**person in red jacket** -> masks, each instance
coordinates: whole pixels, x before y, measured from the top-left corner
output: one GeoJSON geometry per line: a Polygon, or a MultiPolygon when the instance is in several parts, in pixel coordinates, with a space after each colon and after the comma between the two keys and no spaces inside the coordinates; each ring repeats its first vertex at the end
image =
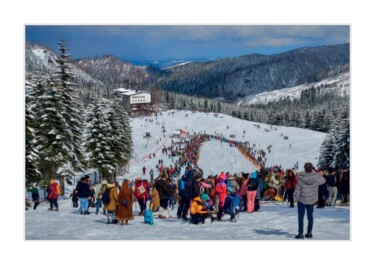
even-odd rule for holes
{"type": "Polygon", "coordinates": [[[134,185],[135,189],[134,194],[137,199],[140,206],[140,210],[141,210],[139,214],[141,216],[143,216],[144,212],[146,209],[146,205],[147,201],[150,197],[150,185],[148,181],[147,180],[143,180],[139,177],[138,176],[135,180],[135,184],[134,185]]]}
{"type": "Polygon", "coordinates": [[[292,170],[290,169],[289,168],[286,172],[286,176],[285,177],[286,181],[284,185],[284,187],[286,190],[286,194],[285,194],[288,198],[289,203],[290,203],[289,207],[293,208],[294,206],[294,193],[297,182],[296,176],[292,170]]]}
{"type": "Polygon", "coordinates": [[[225,200],[227,196],[227,193],[225,181],[226,178],[225,173],[222,172],[220,176],[219,174],[218,181],[219,181],[215,188],[215,190],[219,200],[219,210],[217,215],[217,219],[220,221],[222,217],[224,208],[225,200]]]}
{"type": "Polygon", "coordinates": [[[50,203],[50,208],[48,209],[49,211],[56,210],[54,211],[59,211],[58,206],[57,200],[59,195],[60,195],[60,188],[58,184],[52,178],[50,181],[50,184],[48,188],[48,197],[47,197],[50,203]],[[53,206],[55,206],[55,209],[53,209],[53,206]]]}

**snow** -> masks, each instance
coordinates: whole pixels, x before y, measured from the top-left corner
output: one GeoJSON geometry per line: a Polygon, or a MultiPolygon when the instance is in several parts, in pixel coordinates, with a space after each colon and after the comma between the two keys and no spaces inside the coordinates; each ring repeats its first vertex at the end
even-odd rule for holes
{"type": "MultiPolygon", "coordinates": [[[[105,225],[106,218],[101,212],[97,215],[93,214],[95,209],[91,208],[92,215],[84,216],[78,214],[78,209],[72,207],[72,203],[69,196],[74,186],[67,186],[65,197],[59,199],[59,212],[51,212],[47,210],[49,204],[45,202],[40,205],[37,210],[29,210],[25,212],[25,239],[30,240],[46,239],[65,240],[110,240],[114,239],[129,240],[258,240],[294,240],[293,236],[297,233],[297,208],[290,208],[278,202],[262,202],[260,211],[253,213],[241,213],[237,223],[229,222],[229,216],[225,215],[222,222],[207,222],[203,225],[192,225],[174,218],[161,220],[155,218],[155,227],[143,223],[143,217],[137,216],[139,209],[138,204],[134,204],[133,209],[135,219],[131,221],[129,226],[112,225],[105,225]]],[[[136,118],[131,120],[133,142],[134,146],[134,159],[129,162],[129,173],[118,177],[119,182],[124,178],[133,179],[137,176],[149,178],[148,172],[152,168],[157,176],[156,166],[159,159],[164,159],[164,165],[172,164],[166,155],[162,155],[161,149],[164,145],[168,146],[177,139],[170,138],[172,132],[179,128],[187,130],[190,134],[204,132],[211,134],[219,133],[228,138],[230,134],[236,134],[238,141],[248,141],[267,150],[268,145],[272,145],[271,152],[266,154],[268,165],[279,164],[287,168],[293,166],[297,159],[300,165],[308,161],[317,162],[320,145],[326,134],[303,129],[275,126],[260,124],[260,130],[250,122],[220,114],[223,118],[215,117],[213,113],[195,113],[188,111],[169,111],[158,117],[136,118]],[[151,138],[143,138],[146,132],[151,132],[151,138]],[[146,175],[142,176],[142,166],[146,166],[146,175]],[[288,135],[289,139],[285,140],[279,135],[288,135]],[[166,132],[164,138],[161,126],[165,127],[166,132]],[[151,153],[155,153],[155,158],[148,159],[151,153]],[[266,127],[271,132],[264,132],[266,127]],[[153,122],[148,121],[153,118],[153,122]]],[[[218,174],[222,171],[233,173],[242,171],[249,172],[254,171],[254,166],[240,154],[236,148],[212,139],[204,143],[200,150],[200,159],[197,164],[203,169],[205,178],[210,174],[218,174]]],[[[314,209],[314,219],[313,240],[350,240],[350,207],[335,206],[322,209],[314,209]]],[[[172,216],[176,216],[176,208],[171,212],[172,216]]],[[[77,175],[74,184],[79,178],[83,175],[77,175]]]]}
{"type": "MultiPolygon", "coordinates": [[[[224,216],[223,221],[211,223],[208,219],[204,225],[194,225],[180,221],[174,218],[161,220],[154,217],[155,226],[143,223],[143,217],[137,216],[140,207],[133,205],[134,220],[129,221],[130,225],[124,226],[111,224],[106,226],[106,218],[100,210],[98,215],[94,214],[96,208],[90,208],[91,215],[80,215],[77,208],[72,208],[72,202],[68,199],[60,199],[59,204],[60,212],[48,211],[49,204],[43,203],[35,210],[29,209],[26,214],[25,236],[26,240],[100,240],[293,240],[298,231],[297,214],[297,208],[290,208],[279,203],[263,203],[259,212],[249,213],[240,213],[240,217],[236,223],[229,222],[229,215],[224,216]]],[[[350,212],[348,207],[340,207],[337,206],[314,210],[314,217],[313,240],[350,240],[350,212]]],[[[171,213],[176,217],[176,209],[171,213]]]]}
{"type": "MultiPolygon", "coordinates": [[[[148,172],[151,167],[154,168],[160,158],[164,160],[164,165],[169,165],[168,156],[162,156],[161,148],[163,144],[170,146],[173,133],[177,128],[186,130],[191,134],[200,132],[215,135],[215,132],[224,136],[224,137],[244,142],[249,140],[251,147],[254,143],[256,149],[263,149],[266,153],[266,166],[281,165],[285,168],[293,168],[297,161],[300,167],[306,162],[311,162],[315,165],[317,164],[320,151],[321,144],[326,134],[319,132],[299,128],[279,126],[273,126],[266,124],[261,124],[239,119],[228,115],[221,114],[216,118],[213,113],[194,113],[190,111],[170,111],[164,112],[162,116],[146,118],[139,118],[131,120],[134,151],[134,158],[130,163],[130,171],[127,177],[131,179],[140,174],[144,165],[145,165],[148,172]],[[147,139],[143,138],[146,132],[151,132],[151,138],[147,139]],[[268,153],[267,147],[272,144],[271,153],[268,153]],[[156,157],[151,159],[147,158],[155,152],[156,157]],[[165,129],[165,139],[162,130],[162,125],[165,129]],[[236,138],[230,138],[230,134],[234,134],[236,138]],[[145,121],[153,118],[153,122],[145,121]],[[284,136],[288,136],[288,140],[283,139],[284,136]],[[260,125],[259,130],[255,125],[260,125]],[[184,117],[186,113],[189,117],[184,117]],[[266,128],[270,132],[265,132],[266,128]],[[159,125],[155,124],[159,121],[159,125]]],[[[237,160],[242,158],[237,150],[227,144],[218,142],[219,146],[209,143],[204,144],[201,151],[206,151],[208,145],[215,150],[207,151],[212,155],[201,155],[198,165],[203,166],[209,165],[212,167],[207,169],[217,174],[224,170],[221,168],[228,163],[217,164],[215,159],[229,151],[237,160]],[[218,150],[222,146],[222,151],[218,150]]],[[[230,171],[231,173],[240,172],[233,167],[234,172],[230,171]]],[[[251,171],[251,165],[246,159],[244,161],[249,165],[251,171]]],[[[237,163],[238,166],[243,163],[237,163]]]]}
{"type": "Polygon", "coordinates": [[[260,93],[255,95],[247,96],[245,98],[238,101],[236,105],[247,104],[264,104],[286,98],[295,99],[300,98],[301,92],[308,89],[312,87],[317,87],[322,85],[327,86],[321,90],[322,93],[335,92],[336,94],[341,96],[348,95],[350,90],[350,73],[344,73],[330,78],[326,78],[318,82],[301,85],[293,87],[286,88],[260,93]]]}
{"type": "Polygon", "coordinates": [[[175,65],[163,68],[162,70],[165,70],[181,66],[191,63],[190,61],[186,61],[175,65]]]}

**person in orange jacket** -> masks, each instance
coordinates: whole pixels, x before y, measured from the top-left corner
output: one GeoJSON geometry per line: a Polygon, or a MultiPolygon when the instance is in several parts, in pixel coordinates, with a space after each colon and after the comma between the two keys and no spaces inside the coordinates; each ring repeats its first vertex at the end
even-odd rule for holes
{"type": "Polygon", "coordinates": [[[208,200],[209,198],[207,194],[202,194],[202,196],[198,196],[194,198],[191,204],[190,209],[190,214],[191,218],[190,219],[190,223],[195,224],[201,223],[204,224],[205,220],[208,216],[210,212],[204,204],[204,202],[208,200]]]}

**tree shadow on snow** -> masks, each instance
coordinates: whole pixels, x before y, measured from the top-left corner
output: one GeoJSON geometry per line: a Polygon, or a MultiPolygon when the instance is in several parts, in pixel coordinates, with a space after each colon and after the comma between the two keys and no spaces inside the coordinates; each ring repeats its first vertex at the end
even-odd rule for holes
{"type": "Polygon", "coordinates": [[[275,235],[286,236],[291,237],[295,235],[290,233],[279,229],[271,229],[265,230],[255,229],[254,232],[258,234],[267,235],[275,235]]]}

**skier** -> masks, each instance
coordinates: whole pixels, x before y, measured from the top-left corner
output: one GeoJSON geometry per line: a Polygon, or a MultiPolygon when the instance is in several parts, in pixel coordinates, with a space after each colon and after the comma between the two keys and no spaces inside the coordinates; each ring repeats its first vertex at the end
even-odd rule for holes
{"type": "Polygon", "coordinates": [[[154,173],[153,169],[151,168],[149,173],[150,175],[150,181],[153,181],[154,173]]]}

